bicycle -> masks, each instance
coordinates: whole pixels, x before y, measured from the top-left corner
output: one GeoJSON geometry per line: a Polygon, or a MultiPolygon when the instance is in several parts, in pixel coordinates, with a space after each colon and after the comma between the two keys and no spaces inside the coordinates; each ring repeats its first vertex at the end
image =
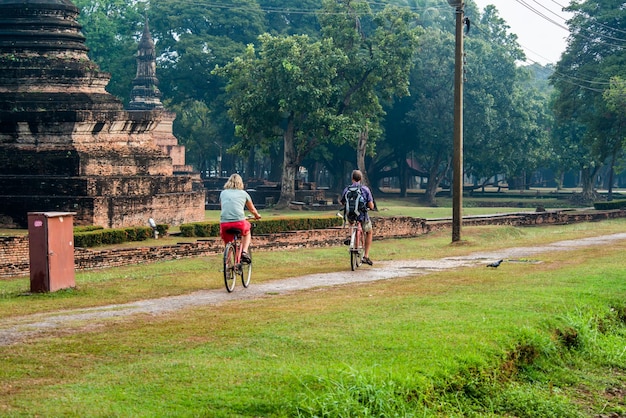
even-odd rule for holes
{"type": "MultiPolygon", "coordinates": [[[[224,280],[226,288],[229,293],[234,290],[237,276],[241,277],[241,281],[244,288],[248,287],[250,283],[252,271],[252,261],[249,263],[241,263],[242,245],[241,246],[242,230],[237,228],[226,229],[226,232],[233,235],[234,237],[233,241],[227,243],[224,250],[223,261],[224,280]]],[[[251,250],[248,248],[248,254],[251,259],[251,250]]]]}
{"type": "Polygon", "coordinates": [[[364,239],[364,234],[360,220],[355,222],[351,224],[351,231],[349,248],[351,263],[351,270],[354,271],[363,263],[364,247],[365,242],[364,239]]]}

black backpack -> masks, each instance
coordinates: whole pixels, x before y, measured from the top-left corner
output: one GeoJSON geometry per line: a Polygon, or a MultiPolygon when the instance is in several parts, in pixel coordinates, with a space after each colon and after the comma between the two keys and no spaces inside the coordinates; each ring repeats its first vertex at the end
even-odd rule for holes
{"type": "Polygon", "coordinates": [[[345,207],[345,217],[351,222],[356,221],[360,214],[366,211],[365,201],[362,194],[361,185],[355,186],[349,186],[346,193],[345,200],[346,200],[345,207]]]}

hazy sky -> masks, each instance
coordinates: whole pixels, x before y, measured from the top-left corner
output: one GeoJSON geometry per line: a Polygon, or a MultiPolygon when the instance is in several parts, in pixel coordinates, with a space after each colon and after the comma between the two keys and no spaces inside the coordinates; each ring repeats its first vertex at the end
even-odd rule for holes
{"type": "Polygon", "coordinates": [[[528,64],[535,62],[542,64],[551,63],[556,63],[566,46],[566,39],[568,35],[567,26],[565,22],[569,15],[562,11],[561,5],[565,6],[569,4],[569,0],[474,0],[481,11],[489,4],[495,5],[500,15],[510,27],[510,32],[518,35],[518,42],[522,47],[526,55],[528,64]]]}

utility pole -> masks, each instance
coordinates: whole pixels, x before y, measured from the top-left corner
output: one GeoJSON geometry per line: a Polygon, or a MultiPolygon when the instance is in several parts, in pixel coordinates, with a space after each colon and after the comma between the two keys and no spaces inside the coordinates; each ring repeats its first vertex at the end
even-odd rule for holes
{"type": "Polygon", "coordinates": [[[464,50],[463,46],[464,36],[463,32],[464,16],[464,0],[448,0],[448,3],[455,8],[456,26],[455,59],[455,78],[454,109],[454,129],[453,152],[453,211],[452,242],[461,241],[462,209],[463,183],[463,76],[463,62],[464,50]]]}

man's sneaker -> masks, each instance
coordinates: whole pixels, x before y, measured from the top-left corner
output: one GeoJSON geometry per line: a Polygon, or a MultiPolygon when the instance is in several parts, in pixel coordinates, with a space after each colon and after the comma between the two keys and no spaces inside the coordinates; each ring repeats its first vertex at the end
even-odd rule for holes
{"type": "Polygon", "coordinates": [[[344,241],[344,245],[350,245],[350,243],[351,239],[349,238],[345,240],[344,241]]]}
{"type": "Polygon", "coordinates": [[[371,266],[373,265],[373,263],[370,258],[366,257],[363,257],[362,261],[364,261],[362,262],[371,266]]]}
{"type": "Polygon", "coordinates": [[[249,264],[251,263],[251,259],[248,253],[246,252],[242,252],[241,257],[241,262],[249,264]]]}

